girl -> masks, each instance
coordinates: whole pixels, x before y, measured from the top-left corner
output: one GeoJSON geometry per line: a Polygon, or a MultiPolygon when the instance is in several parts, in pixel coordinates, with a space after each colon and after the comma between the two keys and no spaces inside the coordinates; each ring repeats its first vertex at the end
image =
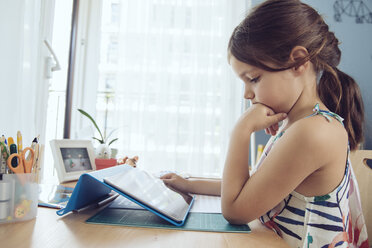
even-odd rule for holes
{"type": "Polygon", "coordinates": [[[322,18],[314,9],[298,0],[269,0],[256,7],[234,30],[228,45],[228,60],[234,71],[243,81],[245,86],[244,97],[252,101],[252,106],[242,115],[233,129],[223,173],[222,181],[194,180],[186,180],[175,174],[168,174],[162,177],[165,183],[184,191],[192,193],[221,195],[222,213],[231,224],[247,223],[257,218],[268,227],[272,229],[293,247],[368,247],[367,233],[360,205],[358,188],[349,159],[349,149],[354,150],[362,140],[364,113],[362,100],[358,86],[353,79],[337,68],[341,55],[336,38],[322,18]],[[260,160],[251,174],[248,169],[249,145],[251,134],[262,129],[273,136],[269,141],[260,160]],[[284,119],[280,129],[278,123],[284,119]]]}

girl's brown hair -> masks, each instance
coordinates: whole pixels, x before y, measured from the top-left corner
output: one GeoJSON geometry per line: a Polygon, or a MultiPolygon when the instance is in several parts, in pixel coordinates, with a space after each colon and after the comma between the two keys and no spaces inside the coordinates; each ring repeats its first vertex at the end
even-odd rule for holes
{"type": "Polygon", "coordinates": [[[329,109],[344,118],[344,125],[348,133],[350,147],[353,151],[363,139],[364,113],[364,108],[360,90],[354,79],[337,68],[341,57],[338,40],[320,15],[311,7],[297,0],[268,0],[259,5],[235,28],[230,39],[228,47],[229,54],[242,62],[249,64],[268,71],[280,71],[299,66],[307,61],[311,61],[314,66],[316,73],[320,75],[317,90],[320,98],[329,109]],[[309,54],[303,59],[294,63],[289,63],[289,57],[292,50],[296,46],[302,46],[306,48],[309,54]],[[277,65],[280,69],[268,67],[267,63],[277,65]]]}

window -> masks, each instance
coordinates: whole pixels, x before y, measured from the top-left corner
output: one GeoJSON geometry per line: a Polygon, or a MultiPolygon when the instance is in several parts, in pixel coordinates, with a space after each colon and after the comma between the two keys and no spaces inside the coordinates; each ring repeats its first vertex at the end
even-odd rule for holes
{"type": "Polygon", "coordinates": [[[243,17],[247,8],[246,1],[214,0],[145,0],[141,1],[121,0],[106,0],[104,1],[80,1],[79,9],[85,13],[87,24],[79,25],[80,43],[77,53],[83,57],[75,68],[80,76],[74,79],[78,89],[74,96],[71,138],[90,139],[94,131],[90,123],[77,113],[76,108],[85,109],[95,117],[99,126],[107,134],[114,130],[113,136],[120,139],[112,146],[119,149],[119,156],[140,156],[139,166],[151,171],[169,170],[207,176],[221,176],[230,132],[234,123],[241,113],[242,84],[233,74],[227,62],[227,42],[233,29],[243,17]]]}
{"type": "Polygon", "coordinates": [[[46,183],[57,183],[57,176],[55,173],[53,165],[53,158],[50,147],[49,141],[53,139],[63,139],[63,130],[65,110],[66,90],[67,75],[69,50],[71,27],[72,6],[73,0],[55,0],[55,8],[53,28],[54,30],[51,42],[61,65],[61,70],[59,71],[53,72],[53,76],[50,80],[49,89],[49,94],[47,112],[47,120],[45,137],[46,137],[44,164],[44,172],[43,181],[46,183]]]}

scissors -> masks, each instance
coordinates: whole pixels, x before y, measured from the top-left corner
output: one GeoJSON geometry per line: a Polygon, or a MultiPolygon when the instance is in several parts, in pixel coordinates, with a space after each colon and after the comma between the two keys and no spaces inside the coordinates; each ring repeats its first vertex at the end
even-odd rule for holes
{"type": "Polygon", "coordinates": [[[12,171],[17,174],[27,173],[31,173],[34,157],[34,151],[32,148],[28,147],[21,152],[21,154],[14,153],[9,156],[7,160],[7,164],[11,171],[12,171]],[[12,160],[15,156],[18,160],[18,164],[17,166],[13,166],[12,164],[12,160]],[[26,152],[29,151],[30,153],[29,159],[26,159],[26,152]]]}

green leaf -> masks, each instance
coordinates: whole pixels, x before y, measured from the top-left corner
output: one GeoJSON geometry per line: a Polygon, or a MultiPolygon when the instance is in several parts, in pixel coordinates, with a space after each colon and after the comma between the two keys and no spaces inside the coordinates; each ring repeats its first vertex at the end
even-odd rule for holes
{"type": "Polygon", "coordinates": [[[99,139],[95,137],[91,137],[94,139],[100,142],[100,144],[104,144],[104,140],[99,139]]]}
{"type": "Polygon", "coordinates": [[[108,139],[113,133],[113,132],[117,130],[117,129],[118,128],[114,129],[106,136],[106,140],[108,140],[108,139]]]}
{"type": "Polygon", "coordinates": [[[100,140],[96,138],[94,139],[96,139],[102,143],[104,143],[104,139],[102,134],[98,126],[93,118],[85,111],[81,109],[78,109],[79,112],[84,115],[89,119],[90,119],[98,131],[101,137],[101,140],[100,140]]]}
{"type": "Polygon", "coordinates": [[[110,146],[112,143],[118,140],[118,138],[114,138],[116,139],[111,140],[108,145],[110,146]]]}

